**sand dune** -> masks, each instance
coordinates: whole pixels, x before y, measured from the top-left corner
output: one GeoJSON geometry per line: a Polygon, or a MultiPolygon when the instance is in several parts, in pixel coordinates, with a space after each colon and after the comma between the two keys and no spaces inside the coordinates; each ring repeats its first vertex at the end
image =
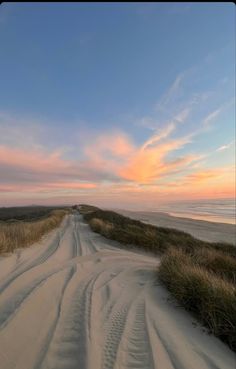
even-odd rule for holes
{"type": "Polygon", "coordinates": [[[67,217],[59,229],[51,233],[39,243],[27,249],[20,250],[12,256],[0,258],[0,326],[0,361],[1,369],[125,369],[213,369],[235,369],[236,355],[219,340],[204,333],[201,327],[193,325],[193,319],[182,309],[168,299],[168,293],[157,281],[155,271],[160,260],[151,256],[124,250],[114,243],[90,231],[89,227],[82,220],[80,215],[74,214],[67,217]]]}
{"type": "Polygon", "coordinates": [[[232,224],[213,222],[206,221],[180,217],[171,216],[166,213],[159,212],[137,211],[133,211],[116,209],[115,211],[125,216],[158,226],[162,227],[166,227],[173,228],[184,231],[199,239],[206,241],[215,242],[226,242],[236,244],[236,226],[232,224]]]}

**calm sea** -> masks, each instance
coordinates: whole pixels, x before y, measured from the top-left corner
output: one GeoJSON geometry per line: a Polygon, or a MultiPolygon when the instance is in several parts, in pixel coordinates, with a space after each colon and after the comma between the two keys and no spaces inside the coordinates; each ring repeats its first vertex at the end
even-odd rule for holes
{"type": "Polygon", "coordinates": [[[162,204],[156,209],[148,209],[151,211],[165,212],[169,214],[174,216],[185,217],[195,219],[206,220],[216,222],[221,222],[226,223],[235,224],[236,213],[235,206],[235,199],[220,199],[214,200],[200,200],[176,202],[162,204]]]}

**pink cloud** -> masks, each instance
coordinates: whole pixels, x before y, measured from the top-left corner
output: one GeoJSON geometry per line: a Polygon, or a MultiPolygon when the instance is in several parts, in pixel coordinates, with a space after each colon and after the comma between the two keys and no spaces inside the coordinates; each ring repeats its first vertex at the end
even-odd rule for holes
{"type": "Polygon", "coordinates": [[[18,198],[46,200],[52,198],[70,199],[76,201],[77,192],[80,199],[99,201],[105,204],[106,200],[113,202],[115,198],[118,204],[132,201],[145,201],[146,197],[150,202],[170,197],[174,198],[190,196],[189,197],[215,194],[232,194],[232,183],[231,179],[225,184],[223,179],[226,173],[223,169],[197,171],[193,173],[186,175],[200,159],[199,155],[190,154],[186,155],[175,155],[175,159],[169,159],[172,154],[190,142],[191,136],[174,139],[169,137],[174,129],[174,125],[170,125],[163,130],[153,135],[140,146],[135,146],[129,137],[121,132],[104,134],[97,137],[93,140],[87,141],[81,148],[84,158],[79,160],[63,158],[63,151],[59,150],[49,152],[41,148],[23,149],[0,145],[0,167],[1,173],[0,190],[9,200],[18,198]],[[177,174],[178,182],[172,179],[177,174]],[[219,185],[219,189],[213,187],[219,185]]]}
{"type": "Polygon", "coordinates": [[[41,192],[47,190],[53,191],[56,190],[82,190],[87,189],[85,190],[94,189],[98,187],[99,186],[95,183],[87,183],[65,182],[59,182],[57,183],[43,183],[39,185],[35,184],[34,185],[30,184],[12,184],[0,185],[0,192],[13,192],[22,191],[37,192],[41,192]]]}
{"type": "Polygon", "coordinates": [[[84,146],[84,152],[86,156],[89,160],[92,160],[94,164],[98,166],[102,166],[107,165],[110,167],[115,166],[116,168],[116,163],[126,159],[130,155],[132,154],[135,148],[134,147],[130,140],[125,134],[121,133],[109,133],[111,134],[106,134],[98,136],[97,138],[90,143],[84,146]]]}
{"type": "Polygon", "coordinates": [[[1,145],[0,146],[0,164],[5,164],[9,166],[16,166],[22,168],[26,168],[36,170],[34,171],[53,172],[58,171],[58,169],[63,170],[67,169],[71,165],[64,160],[60,159],[61,153],[60,151],[55,151],[51,153],[48,153],[41,150],[33,150],[27,151],[29,150],[18,149],[1,145]]]}
{"type": "Polygon", "coordinates": [[[130,180],[140,183],[149,183],[156,180],[165,174],[169,173],[170,174],[172,170],[175,171],[178,167],[179,169],[197,159],[197,157],[191,155],[171,161],[166,159],[167,155],[173,151],[179,149],[185,145],[189,141],[186,137],[182,139],[168,141],[164,143],[157,143],[157,145],[153,139],[153,143],[149,138],[149,142],[140,149],[137,149],[135,153],[129,158],[127,162],[124,166],[120,168],[119,174],[124,178],[130,180]]]}
{"type": "Polygon", "coordinates": [[[150,137],[144,144],[136,148],[127,135],[121,134],[109,134],[97,137],[92,144],[87,145],[84,151],[88,159],[93,161],[97,168],[105,167],[123,181],[131,181],[137,183],[149,183],[156,180],[166,174],[170,174],[188,165],[199,158],[199,156],[193,155],[188,155],[172,160],[167,160],[167,156],[172,152],[183,147],[186,143],[190,142],[190,137],[180,138],[182,139],[170,140],[168,137],[173,131],[175,127],[172,123],[163,130],[150,137]]]}

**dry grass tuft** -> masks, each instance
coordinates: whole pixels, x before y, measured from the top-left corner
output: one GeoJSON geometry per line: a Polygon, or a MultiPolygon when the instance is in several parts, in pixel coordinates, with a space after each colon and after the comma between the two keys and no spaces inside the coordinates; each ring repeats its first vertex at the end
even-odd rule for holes
{"type": "Polygon", "coordinates": [[[0,254],[12,252],[16,249],[20,247],[26,247],[39,240],[45,234],[55,228],[59,226],[61,222],[64,217],[68,212],[68,210],[54,210],[46,217],[42,219],[34,221],[27,221],[5,222],[0,222],[0,254]]]}
{"type": "Polygon", "coordinates": [[[172,294],[185,308],[191,312],[208,328],[211,333],[220,338],[229,345],[231,349],[236,350],[236,287],[222,278],[215,275],[210,272],[205,268],[198,265],[194,264],[193,259],[180,250],[171,249],[163,257],[158,272],[158,274],[161,280],[172,294]]]}
{"type": "Polygon", "coordinates": [[[92,230],[105,236],[108,236],[113,228],[112,224],[106,223],[102,220],[97,218],[93,218],[90,223],[90,228],[91,226],[92,230]]]}
{"type": "Polygon", "coordinates": [[[230,255],[228,255],[218,250],[212,249],[207,249],[203,247],[203,248],[196,249],[192,255],[192,262],[197,265],[204,268],[209,271],[224,279],[236,285],[236,258],[230,255]]]}
{"type": "Polygon", "coordinates": [[[97,210],[98,210],[100,209],[96,207],[91,205],[81,204],[79,206],[78,204],[79,211],[80,213],[84,215],[84,214],[88,214],[93,212],[97,210]]]}

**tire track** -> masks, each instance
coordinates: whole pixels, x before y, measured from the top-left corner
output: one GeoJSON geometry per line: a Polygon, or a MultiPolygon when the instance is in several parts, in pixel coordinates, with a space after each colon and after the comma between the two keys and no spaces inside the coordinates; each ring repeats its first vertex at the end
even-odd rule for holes
{"type": "Polygon", "coordinates": [[[38,358],[36,363],[34,369],[38,369],[41,368],[41,365],[47,353],[49,345],[52,340],[61,315],[61,309],[64,295],[65,295],[66,288],[67,288],[72,278],[76,271],[76,269],[75,267],[71,267],[68,277],[66,280],[61,293],[61,297],[58,306],[58,310],[56,318],[53,324],[53,325],[49,331],[46,342],[44,342],[44,348],[43,352],[41,352],[39,357],[38,358]]]}
{"type": "Polygon", "coordinates": [[[68,296],[64,301],[65,306],[62,305],[62,310],[61,319],[58,324],[50,341],[49,348],[41,365],[36,367],[38,369],[51,368],[49,369],[70,368],[78,367],[87,368],[88,364],[88,359],[90,348],[91,313],[93,288],[100,274],[99,272],[91,280],[91,276],[84,278],[83,281],[78,284],[77,272],[74,276],[75,285],[71,293],[68,305],[68,296]]]}
{"type": "Polygon", "coordinates": [[[3,329],[6,325],[10,323],[11,319],[13,319],[15,315],[19,309],[23,308],[23,304],[30,298],[31,298],[34,292],[38,289],[45,283],[47,282],[49,278],[62,271],[68,267],[66,265],[65,267],[55,271],[50,272],[48,275],[42,277],[33,284],[28,287],[29,288],[24,288],[24,294],[20,291],[17,295],[13,297],[2,305],[0,309],[0,329],[3,329]]]}

